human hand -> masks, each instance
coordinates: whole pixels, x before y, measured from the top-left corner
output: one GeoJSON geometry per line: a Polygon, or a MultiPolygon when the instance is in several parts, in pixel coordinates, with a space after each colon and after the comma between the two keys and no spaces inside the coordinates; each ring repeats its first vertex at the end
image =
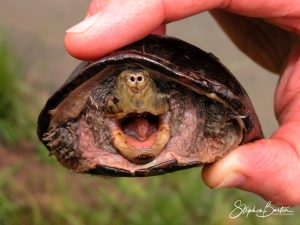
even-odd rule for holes
{"type": "Polygon", "coordinates": [[[254,192],[278,205],[296,205],[300,203],[300,71],[300,45],[297,40],[300,33],[300,2],[296,0],[274,0],[271,5],[269,0],[259,0],[252,2],[241,0],[212,0],[208,1],[194,0],[187,1],[177,0],[93,0],[89,7],[87,17],[84,21],[68,30],[65,39],[65,45],[70,54],[77,58],[87,60],[96,59],[112,51],[142,38],[151,33],[164,33],[164,25],[169,22],[181,19],[204,11],[211,10],[213,15],[239,48],[264,67],[274,72],[281,74],[275,97],[275,113],[280,126],[272,135],[270,139],[259,140],[239,147],[217,162],[204,168],[202,174],[205,183],[212,188],[229,187],[237,187],[244,190],[254,192]],[[275,26],[282,27],[283,31],[275,26]]]}

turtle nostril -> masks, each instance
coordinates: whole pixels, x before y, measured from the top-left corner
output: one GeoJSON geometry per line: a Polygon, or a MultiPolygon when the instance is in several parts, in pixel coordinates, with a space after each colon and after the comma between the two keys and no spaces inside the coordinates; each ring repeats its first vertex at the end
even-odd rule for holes
{"type": "Polygon", "coordinates": [[[137,79],[137,81],[142,81],[143,79],[143,77],[142,76],[138,76],[137,79]]]}
{"type": "Polygon", "coordinates": [[[130,77],[130,81],[135,82],[135,78],[136,77],[132,76],[130,77]]]}

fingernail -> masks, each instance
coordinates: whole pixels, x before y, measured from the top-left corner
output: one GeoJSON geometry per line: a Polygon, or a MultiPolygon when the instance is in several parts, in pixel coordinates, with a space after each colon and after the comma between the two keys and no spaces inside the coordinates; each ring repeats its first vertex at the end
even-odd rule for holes
{"type": "Polygon", "coordinates": [[[231,173],[227,176],[216,186],[213,188],[216,189],[228,187],[238,187],[243,186],[246,180],[246,177],[240,173],[234,172],[232,173],[231,173]]]}
{"type": "Polygon", "coordinates": [[[84,20],[72,27],[67,30],[66,29],[66,33],[80,33],[85,31],[89,28],[97,21],[98,17],[99,14],[94,14],[96,15],[90,16],[88,17],[84,19],[84,20]]]}

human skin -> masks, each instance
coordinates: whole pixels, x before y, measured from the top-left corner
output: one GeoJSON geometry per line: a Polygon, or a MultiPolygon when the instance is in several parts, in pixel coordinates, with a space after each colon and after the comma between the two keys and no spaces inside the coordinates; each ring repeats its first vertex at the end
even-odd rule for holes
{"type": "Polygon", "coordinates": [[[275,95],[275,114],[280,126],[269,139],[263,139],[241,146],[230,152],[227,156],[213,164],[205,167],[202,171],[203,180],[210,188],[235,187],[255,193],[277,205],[287,205],[294,206],[300,203],[300,82],[300,46],[299,42],[300,28],[300,0],[259,0],[253,1],[243,0],[135,0],[92,0],[84,21],[67,30],[65,38],[65,46],[68,52],[74,57],[85,60],[97,59],[112,51],[142,38],[151,33],[165,33],[165,24],[182,19],[201,12],[209,10],[224,30],[238,47],[259,64],[269,70],[280,75],[275,95]]]}

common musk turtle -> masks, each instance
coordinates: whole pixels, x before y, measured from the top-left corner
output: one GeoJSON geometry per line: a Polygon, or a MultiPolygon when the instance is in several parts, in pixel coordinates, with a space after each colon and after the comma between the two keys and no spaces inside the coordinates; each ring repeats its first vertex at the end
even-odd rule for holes
{"type": "Polygon", "coordinates": [[[244,143],[262,138],[261,127],[252,105],[244,89],[232,74],[219,61],[215,56],[183,41],[166,36],[151,35],[139,41],[114,52],[96,61],[82,62],[74,71],[62,87],[57,90],[50,98],[40,114],[38,121],[38,135],[40,139],[61,164],[70,169],[77,172],[114,176],[148,176],[161,174],[214,162],[229,151],[244,143]]]}

